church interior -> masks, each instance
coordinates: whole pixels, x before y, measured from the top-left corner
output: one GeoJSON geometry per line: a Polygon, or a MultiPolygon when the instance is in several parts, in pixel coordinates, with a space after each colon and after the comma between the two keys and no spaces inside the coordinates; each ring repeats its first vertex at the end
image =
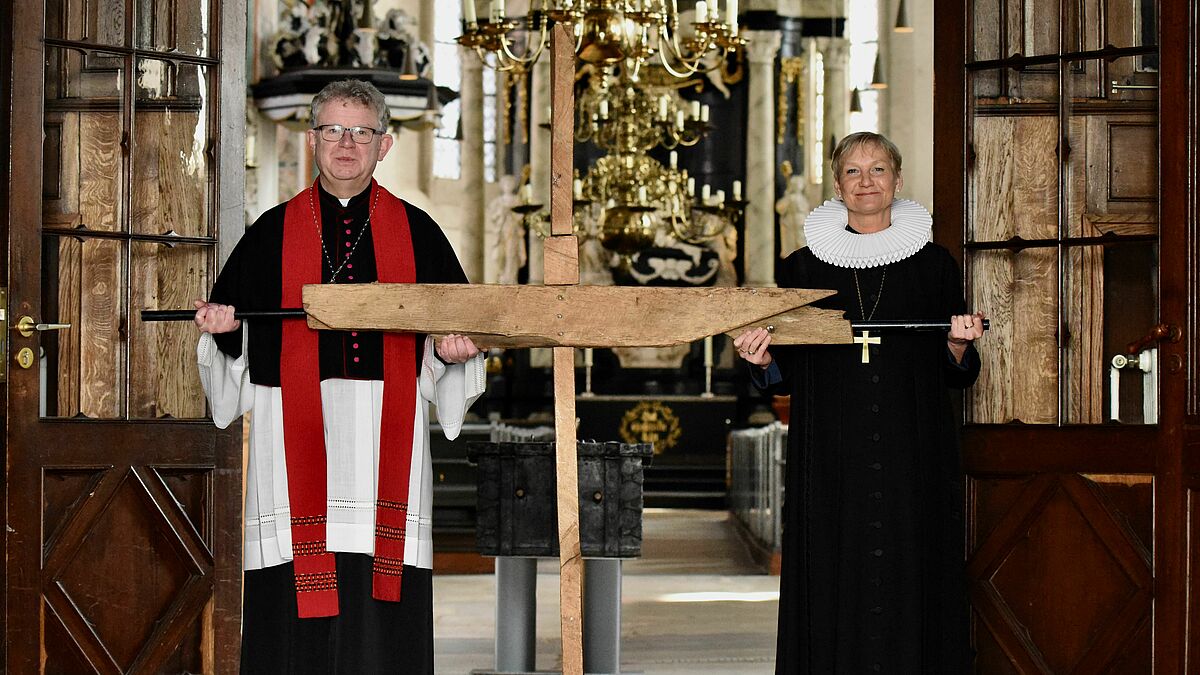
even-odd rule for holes
{"type": "MultiPolygon", "coordinates": [[[[806,246],[805,217],[836,194],[831,154],[839,139],[860,130],[885,134],[903,153],[902,192],[933,214],[933,237],[958,263],[967,307],[987,314],[978,382],[954,399],[965,477],[961,516],[975,673],[1200,673],[1200,610],[1191,572],[1200,555],[1200,139],[1200,0],[30,0],[0,6],[0,126],[7,134],[0,208],[7,244],[0,312],[4,326],[5,534],[3,671],[14,673],[234,673],[238,665],[244,424],[214,429],[196,368],[193,324],[141,322],[141,310],[188,309],[207,293],[241,233],[263,213],[313,184],[317,169],[306,138],[312,96],[331,80],[372,81],[388,100],[394,146],[374,173],[381,186],[429,213],[445,232],[471,284],[545,285],[557,235],[574,235],[579,285],[650,289],[777,288],[786,256],[806,246]],[[571,110],[557,114],[551,36],[560,23],[574,33],[571,110]]],[[[789,403],[758,391],[725,332],[669,347],[587,347],[573,350],[574,415],[578,440],[653,446],[633,462],[642,517],[629,548],[584,573],[609,604],[588,621],[611,632],[584,636],[592,673],[774,673],[789,403]]],[[[433,429],[435,633],[438,673],[563,672],[557,538],[533,552],[497,551],[495,518],[521,504],[481,508],[487,447],[512,442],[553,446],[560,381],[553,348],[489,348],[486,389],[453,442],[433,429]]],[[[605,509],[597,492],[581,487],[582,508],[605,509]]],[[[554,493],[540,495],[552,518],[554,493]]]]}

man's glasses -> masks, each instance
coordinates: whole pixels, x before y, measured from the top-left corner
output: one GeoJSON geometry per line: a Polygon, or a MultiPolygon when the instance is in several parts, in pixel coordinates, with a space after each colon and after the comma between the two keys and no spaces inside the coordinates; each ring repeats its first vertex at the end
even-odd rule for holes
{"type": "Polygon", "coordinates": [[[374,139],[375,135],[385,133],[372,128],[360,126],[346,127],[336,124],[326,124],[313,127],[319,134],[322,139],[329,142],[340,142],[344,135],[348,132],[351,138],[355,143],[362,144],[370,143],[374,139]]]}

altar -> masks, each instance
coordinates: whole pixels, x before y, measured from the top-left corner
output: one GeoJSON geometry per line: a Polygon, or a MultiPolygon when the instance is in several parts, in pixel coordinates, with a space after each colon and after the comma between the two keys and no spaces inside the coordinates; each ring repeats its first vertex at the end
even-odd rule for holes
{"type": "Polygon", "coordinates": [[[577,398],[578,437],[582,439],[612,439],[627,443],[649,443],[654,445],[654,460],[645,470],[645,506],[653,507],[723,508],[726,504],[726,442],[736,413],[737,397],[732,395],[582,395],[577,398]]]}

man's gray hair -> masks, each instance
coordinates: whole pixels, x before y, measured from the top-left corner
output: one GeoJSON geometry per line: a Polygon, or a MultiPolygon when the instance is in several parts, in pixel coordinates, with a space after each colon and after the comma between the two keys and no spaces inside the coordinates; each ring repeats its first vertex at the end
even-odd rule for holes
{"type": "Polygon", "coordinates": [[[374,113],[378,114],[379,122],[377,129],[386,132],[390,121],[390,112],[383,94],[370,82],[352,79],[346,79],[332,82],[324,87],[313,99],[311,105],[311,124],[315,126],[318,122],[320,109],[326,103],[332,101],[351,101],[367,107],[374,113]]]}
{"type": "Polygon", "coordinates": [[[866,145],[873,145],[885,151],[891,161],[893,172],[900,174],[902,167],[902,157],[897,147],[887,138],[881,134],[863,131],[850,134],[846,136],[838,143],[831,156],[831,165],[836,180],[840,176],[845,158],[853,149],[866,145]]]}

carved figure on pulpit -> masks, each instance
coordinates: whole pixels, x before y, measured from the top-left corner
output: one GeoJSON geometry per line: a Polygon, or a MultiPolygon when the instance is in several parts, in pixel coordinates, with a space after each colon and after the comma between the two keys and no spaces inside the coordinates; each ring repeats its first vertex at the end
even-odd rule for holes
{"type": "Polygon", "coordinates": [[[589,237],[581,241],[579,253],[580,285],[613,285],[613,280],[611,268],[612,253],[605,249],[597,237],[589,237]]]}
{"type": "Polygon", "coordinates": [[[713,285],[721,287],[734,287],[738,286],[737,274],[734,265],[737,255],[737,231],[732,222],[720,216],[709,214],[701,214],[701,218],[718,218],[725,222],[722,234],[712,239],[708,244],[718,255],[719,264],[716,279],[713,285]]]}
{"type": "Polygon", "coordinates": [[[779,218],[780,258],[785,258],[794,251],[805,246],[806,242],[803,230],[804,221],[811,209],[805,193],[805,181],[803,175],[793,173],[791,162],[785,159],[780,171],[787,178],[787,186],[783,195],[774,205],[779,218]]]}
{"type": "Polygon", "coordinates": [[[527,262],[526,234],[521,215],[512,210],[520,201],[517,191],[517,176],[505,175],[499,178],[500,193],[490,201],[486,208],[488,240],[494,242],[491,254],[497,271],[497,282],[503,284],[517,284],[519,271],[527,262]]]}

